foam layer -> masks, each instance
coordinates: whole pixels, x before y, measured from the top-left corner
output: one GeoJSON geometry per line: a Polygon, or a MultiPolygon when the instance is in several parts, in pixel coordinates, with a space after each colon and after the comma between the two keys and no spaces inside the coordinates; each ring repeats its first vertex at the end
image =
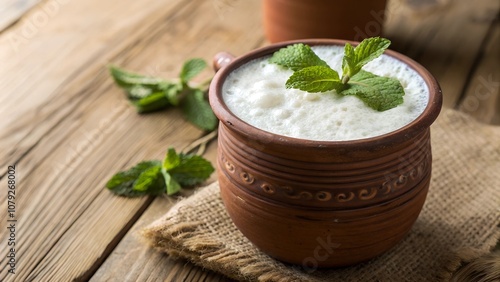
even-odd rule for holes
{"type": "MultiPolygon", "coordinates": [[[[359,98],[352,96],[342,96],[333,91],[318,93],[309,93],[295,89],[285,89],[285,82],[293,72],[282,68],[274,64],[268,63],[268,57],[260,58],[252,61],[233,71],[227,78],[223,86],[223,98],[229,109],[242,120],[254,126],[269,132],[302,139],[329,141],[337,141],[361,139],[380,135],[393,131],[406,125],[418,117],[426,107],[428,100],[428,89],[423,79],[413,70],[398,60],[386,55],[382,56],[367,64],[363,69],[381,76],[386,76],[398,78],[405,90],[404,103],[392,109],[383,112],[379,112],[368,107],[359,98]]],[[[343,55],[343,47],[335,46],[313,46],[315,53],[341,74],[341,62],[343,55]]]]}

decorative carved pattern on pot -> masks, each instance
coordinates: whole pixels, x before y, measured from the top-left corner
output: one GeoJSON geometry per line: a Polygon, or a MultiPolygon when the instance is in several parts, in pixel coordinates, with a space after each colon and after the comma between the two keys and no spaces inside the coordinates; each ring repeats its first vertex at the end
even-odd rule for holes
{"type": "Polygon", "coordinates": [[[346,202],[350,201],[354,199],[355,195],[353,192],[349,192],[348,194],[344,193],[338,193],[335,198],[338,202],[346,202]]]}
{"type": "Polygon", "coordinates": [[[222,157],[222,160],[224,164],[224,166],[227,172],[232,173],[236,172],[235,171],[235,167],[231,162],[227,161],[225,157],[222,157]]]}
{"type": "Polygon", "coordinates": [[[253,184],[255,180],[255,179],[252,174],[243,171],[239,174],[242,181],[247,184],[253,184]]]}
{"type": "Polygon", "coordinates": [[[421,180],[430,169],[429,164],[431,160],[430,154],[421,160],[417,167],[406,172],[394,175],[386,176],[387,180],[379,185],[367,188],[361,188],[355,191],[348,192],[344,192],[314,191],[297,187],[292,187],[288,185],[284,186],[269,183],[268,181],[258,179],[252,174],[237,166],[226,158],[224,154],[221,154],[222,167],[232,179],[250,190],[259,190],[272,197],[283,197],[294,200],[302,200],[324,202],[334,201],[340,203],[355,201],[368,201],[377,198],[385,197],[390,194],[397,192],[403,189],[409,189],[421,180]]]}
{"type": "Polygon", "coordinates": [[[368,200],[373,199],[376,195],[378,191],[376,190],[378,189],[373,187],[368,190],[369,189],[363,189],[358,192],[358,195],[359,199],[364,200],[368,200]]]}
{"type": "Polygon", "coordinates": [[[279,187],[284,193],[285,197],[289,198],[290,199],[297,199],[310,200],[314,198],[316,197],[314,196],[313,198],[313,193],[312,193],[308,191],[297,191],[293,188],[289,186],[281,186],[279,187]]]}
{"type": "Polygon", "coordinates": [[[268,193],[269,194],[274,194],[276,192],[275,188],[271,185],[267,183],[264,183],[260,185],[260,186],[264,192],[268,193]]]}

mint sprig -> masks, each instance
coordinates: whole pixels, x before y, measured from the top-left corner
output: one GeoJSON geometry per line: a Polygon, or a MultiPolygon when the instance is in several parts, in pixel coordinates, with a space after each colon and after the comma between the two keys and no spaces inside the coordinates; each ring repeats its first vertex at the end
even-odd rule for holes
{"type": "Polygon", "coordinates": [[[173,195],[179,192],[182,188],[196,185],[201,183],[207,179],[214,171],[212,164],[201,156],[181,153],[179,155],[173,148],[169,148],[166,156],[163,162],[156,160],[142,162],[128,170],[117,173],[107,182],[106,187],[112,192],[120,196],[133,197],[148,195],[160,195],[165,193],[168,195],[173,195]]]}
{"type": "Polygon", "coordinates": [[[190,86],[190,81],[200,73],[207,67],[207,63],[203,59],[197,58],[188,60],[184,63],[180,72],[178,81],[171,81],[160,78],[133,73],[114,66],[109,67],[110,73],[117,85],[124,89],[130,102],[134,105],[139,113],[147,113],[162,110],[172,106],[181,106],[185,118],[190,122],[201,129],[209,131],[214,130],[217,125],[217,120],[208,103],[206,83],[196,87],[190,86]]]}
{"type": "Polygon", "coordinates": [[[364,40],[354,48],[354,47],[347,42],[344,49],[344,56],[342,62],[342,76],[341,76],[316,55],[309,46],[302,44],[296,44],[288,46],[279,50],[273,54],[269,61],[284,67],[295,71],[286,82],[286,87],[298,89],[309,92],[323,92],[334,90],[341,95],[354,95],[361,99],[366,105],[378,111],[384,111],[395,107],[403,103],[404,89],[398,80],[390,77],[382,77],[366,71],[362,71],[362,67],[374,59],[378,57],[387,49],[391,42],[388,39],[378,37],[370,38],[364,40]]]}

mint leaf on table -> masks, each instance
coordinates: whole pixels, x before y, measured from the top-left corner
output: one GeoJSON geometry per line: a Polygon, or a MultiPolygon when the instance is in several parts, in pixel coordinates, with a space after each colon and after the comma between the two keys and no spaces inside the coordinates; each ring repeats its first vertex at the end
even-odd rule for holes
{"type": "Polygon", "coordinates": [[[139,100],[146,97],[150,95],[154,92],[154,89],[140,85],[135,85],[126,88],[126,92],[128,97],[131,101],[139,100]]]}
{"type": "Polygon", "coordinates": [[[175,99],[169,98],[176,95],[167,95],[173,88],[177,93],[180,89],[173,83],[171,83],[162,79],[138,74],[126,71],[115,66],[110,66],[110,73],[117,84],[123,88],[127,94],[128,99],[133,103],[139,113],[146,113],[161,110],[167,107],[171,104],[175,105],[175,99]],[[173,103],[169,101],[173,99],[173,103]]]}
{"type": "Polygon", "coordinates": [[[136,181],[142,173],[153,167],[161,167],[161,162],[157,161],[145,161],[140,163],[128,170],[120,172],[116,174],[107,182],[106,187],[112,192],[116,194],[121,196],[134,197],[145,195],[148,193],[146,191],[136,190],[133,189],[136,181]]]}
{"type": "Polygon", "coordinates": [[[174,149],[170,148],[162,164],[162,173],[164,177],[167,195],[171,195],[177,193],[181,188],[181,186],[192,186],[200,183],[204,181],[213,173],[214,169],[210,162],[199,156],[193,155],[177,154],[174,149]]]}
{"type": "Polygon", "coordinates": [[[286,88],[293,88],[298,89],[309,92],[323,92],[335,89],[336,90],[341,92],[343,85],[340,80],[338,73],[329,67],[325,66],[313,66],[311,67],[307,67],[293,73],[293,74],[286,82],[286,88]]]}
{"type": "Polygon", "coordinates": [[[201,183],[211,175],[214,171],[214,169],[210,162],[200,156],[196,155],[177,154],[174,149],[169,149],[167,155],[162,164],[162,171],[165,177],[165,180],[171,181],[171,177],[178,183],[170,183],[170,185],[175,185],[169,189],[169,183],[167,183],[167,194],[169,191],[174,191],[177,189],[176,185],[178,184],[184,186],[192,186],[201,183]]]}
{"type": "Polygon", "coordinates": [[[218,122],[209,105],[207,95],[208,90],[207,85],[209,80],[195,87],[189,86],[189,81],[204,70],[208,65],[202,58],[195,58],[189,60],[184,63],[180,72],[178,81],[174,82],[150,76],[146,76],[126,71],[115,66],[110,66],[109,70],[116,84],[124,89],[130,102],[136,107],[138,113],[147,113],[162,110],[172,106],[181,106],[186,119],[196,126],[203,130],[214,130],[217,126],[218,122]]]}
{"type": "Polygon", "coordinates": [[[283,67],[292,69],[293,71],[297,71],[307,67],[316,66],[323,66],[328,67],[327,63],[320,59],[313,51],[310,46],[300,43],[298,44],[290,45],[277,51],[273,55],[270,59],[270,62],[276,64],[283,66],[283,67]]]}
{"type": "Polygon", "coordinates": [[[162,177],[161,166],[156,165],[145,170],[141,173],[134,183],[133,190],[135,191],[146,192],[151,195],[156,195],[160,194],[164,192],[164,181],[162,177]]]}
{"type": "Polygon", "coordinates": [[[166,97],[170,104],[170,105],[174,106],[178,106],[180,102],[180,99],[182,99],[181,94],[183,93],[184,89],[185,88],[181,85],[177,84],[166,84],[161,87],[163,93],[166,97]]]}
{"type": "Polygon", "coordinates": [[[342,62],[342,78],[313,52],[309,46],[302,44],[295,44],[281,49],[274,53],[268,62],[277,64],[294,70],[294,72],[285,83],[286,88],[294,88],[309,92],[324,92],[334,90],[340,95],[355,95],[360,99],[368,106],[377,111],[384,111],[395,107],[403,103],[404,89],[396,78],[382,77],[362,70],[362,67],[372,60],[380,56],[387,49],[390,44],[389,40],[378,37],[365,39],[354,48],[347,42],[344,49],[344,56],[342,62]]]}
{"type": "Polygon", "coordinates": [[[165,157],[163,161],[162,166],[167,171],[178,166],[181,162],[181,158],[173,148],[169,148],[165,157]]]}
{"type": "Polygon", "coordinates": [[[193,89],[185,96],[181,103],[182,110],[184,115],[186,119],[195,125],[204,130],[211,131],[217,127],[218,121],[205,97],[205,93],[197,89],[193,89]]]}
{"type": "Polygon", "coordinates": [[[173,168],[168,171],[182,186],[192,186],[202,182],[210,176],[214,171],[214,169],[210,162],[199,156],[195,155],[185,155],[181,154],[181,163],[177,167],[173,168]]]}
{"type": "Polygon", "coordinates": [[[181,190],[182,187],[181,186],[166,170],[162,169],[162,172],[165,180],[166,190],[167,195],[173,195],[177,193],[181,190]]]}
{"type": "Polygon", "coordinates": [[[353,76],[361,70],[361,68],[369,62],[383,54],[383,53],[389,46],[391,42],[387,39],[378,37],[373,38],[365,39],[359,45],[354,48],[347,42],[344,49],[344,55],[342,63],[343,76],[342,81],[347,80],[344,82],[347,82],[349,78],[353,76]]]}
{"type": "Polygon", "coordinates": [[[399,81],[393,78],[377,76],[369,72],[362,70],[351,78],[351,83],[348,84],[348,88],[342,91],[340,95],[355,95],[362,100],[365,104],[378,111],[384,111],[397,106],[403,103],[404,90],[399,81]]]}
{"type": "Polygon", "coordinates": [[[185,62],[182,68],[179,76],[181,80],[182,83],[186,83],[196,76],[197,75],[207,67],[207,63],[202,59],[198,58],[194,58],[189,60],[185,62]]]}
{"type": "Polygon", "coordinates": [[[149,195],[158,195],[163,194],[172,195],[178,192],[184,187],[192,186],[201,183],[210,177],[214,170],[212,164],[201,156],[195,155],[178,154],[173,148],[169,148],[166,156],[163,162],[155,160],[142,162],[128,170],[117,173],[107,182],[106,187],[112,192],[120,196],[135,197],[149,195]]]}
{"type": "Polygon", "coordinates": [[[162,79],[129,72],[115,66],[111,65],[109,68],[111,74],[114,80],[119,86],[126,87],[131,87],[139,85],[146,87],[151,87],[152,89],[156,89],[155,87],[161,83],[166,81],[162,79]]]}
{"type": "Polygon", "coordinates": [[[135,101],[132,101],[138,112],[139,113],[144,113],[156,111],[161,110],[170,105],[170,103],[168,99],[164,94],[163,92],[157,92],[149,94],[145,97],[135,101]]]}

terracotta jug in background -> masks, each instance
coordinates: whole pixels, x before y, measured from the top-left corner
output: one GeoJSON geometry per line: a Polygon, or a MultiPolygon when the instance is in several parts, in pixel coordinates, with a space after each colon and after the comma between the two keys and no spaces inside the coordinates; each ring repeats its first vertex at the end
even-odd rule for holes
{"type": "Polygon", "coordinates": [[[386,0],[367,0],[351,1],[329,0],[263,0],[263,18],[266,37],[271,43],[290,40],[309,38],[333,38],[359,41],[365,38],[381,35],[386,4],[386,0]]]}

